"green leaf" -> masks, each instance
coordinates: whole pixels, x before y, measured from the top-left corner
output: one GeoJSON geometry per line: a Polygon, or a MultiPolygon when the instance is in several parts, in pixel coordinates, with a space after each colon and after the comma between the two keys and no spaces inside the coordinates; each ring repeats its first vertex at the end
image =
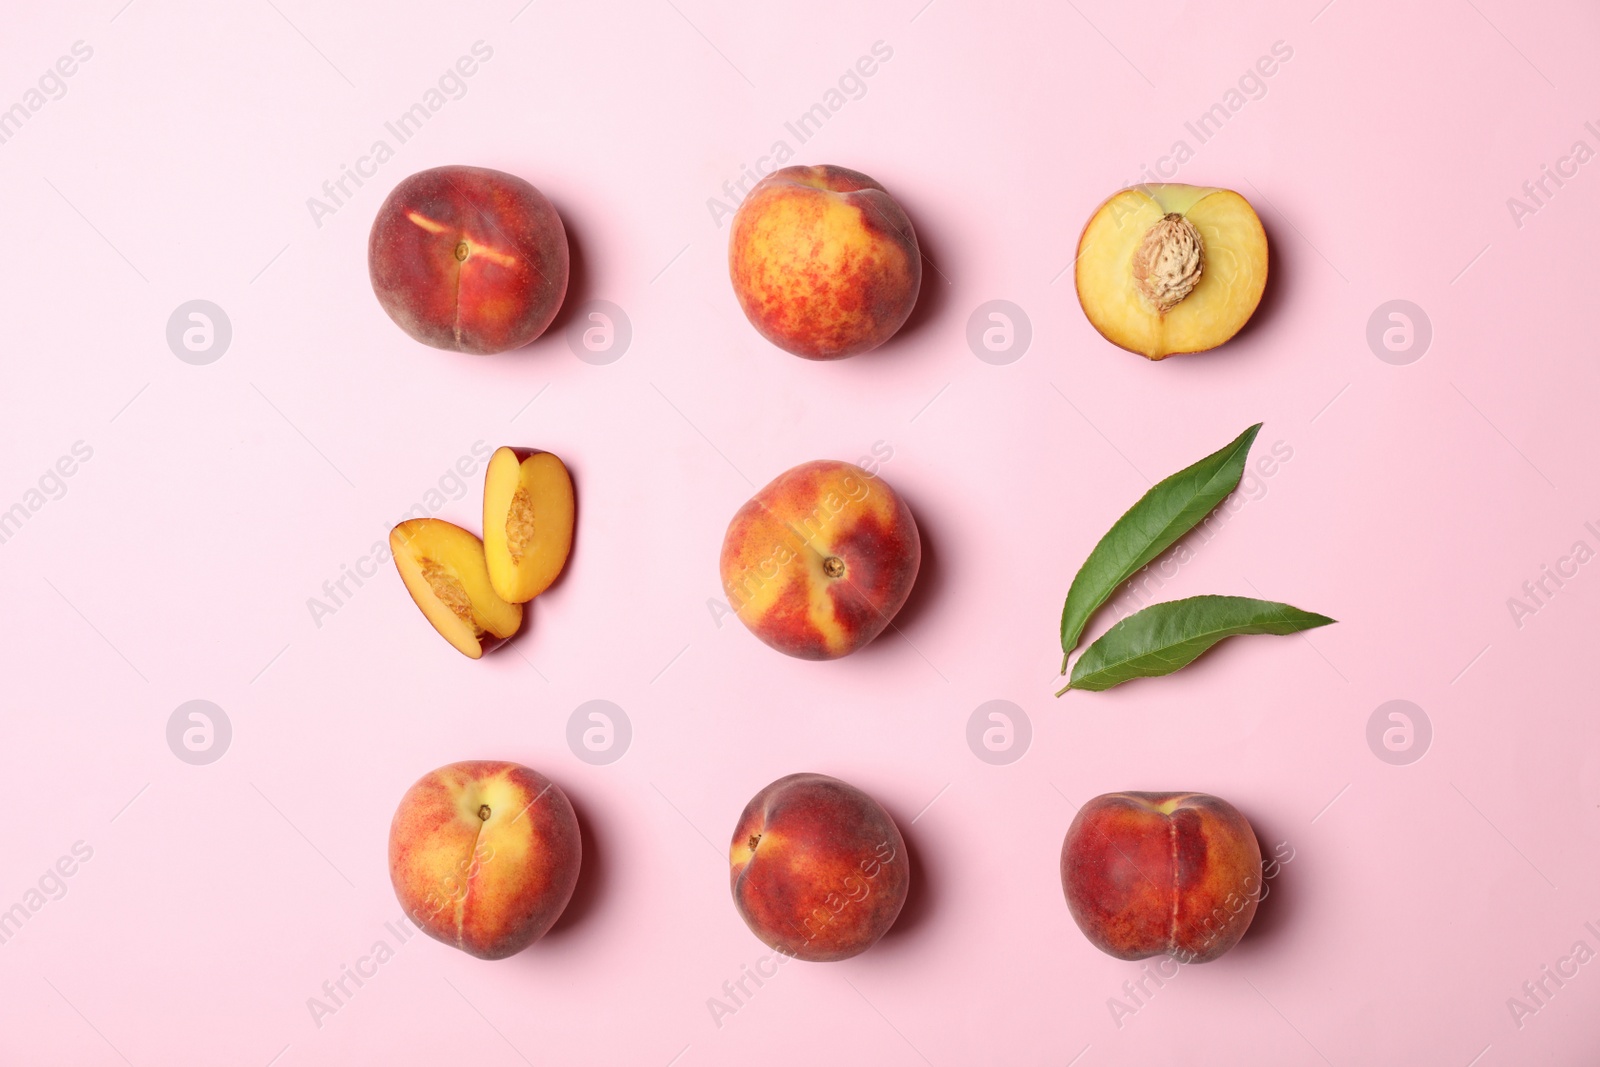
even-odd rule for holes
{"type": "Polygon", "coordinates": [[[1242,597],[1207,595],[1154,604],[1119,621],[1087,648],[1074,664],[1070,682],[1057,696],[1071,689],[1102,691],[1134,678],[1162,676],[1184,667],[1221,640],[1231,636],[1247,634],[1283,635],[1330,624],[1336,620],[1285,604],[1242,597]]]}
{"type": "Polygon", "coordinates": [[[1262,424],[1258,423],[1245,430],[1230,444],[1156,484],[1112,526],[1097,544],[1075,576],[1065,602],[1061,622],[1061,639],[1064,653],[1062,671],[1066,671],[1066,657],[1076,647],[1089,620],[1121,584],[1193,528],[1231,493],[1241,479],[1248,452],[1262,424]]]}

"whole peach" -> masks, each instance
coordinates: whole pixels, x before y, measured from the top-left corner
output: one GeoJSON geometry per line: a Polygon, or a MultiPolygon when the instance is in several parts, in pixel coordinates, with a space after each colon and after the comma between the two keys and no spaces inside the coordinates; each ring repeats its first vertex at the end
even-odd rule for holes
{"type": "Polygon", "coordinates": [[[1078,926],[1093,945],[1113,956],[1131,961],[1165,953],[1184,963],[1213,961],[1235,945],[1249,927],[1263,892],[1263,867],[1257,839],[1247,820],[1229,803],[1209,794],[1125,792],[1097,796],[1083,805],[1068,830],[1061,853],[1061,875],[1067,903],[1078,926]]]}
{"type": "Polygon", "coordinates": [[[891,927],[902,909],[909,888],[909,870],[903,839],[890,815],[866,793],[840,780],[820,774],[800,773],[781,778],[757,793],[744,810],[735,829],[730,850],[731,883],[736,909],[754,934],[775,950],[806,961],[836,961],[856,955],[871,947],[891,927]]]}
{"type": "Polygon", "coordinates": [[[837,359],[865,352],[883,343],[903,325],[915,305],[921,282],[921,255],[912,225],[901,208],[878,183],[862,173],[835,166],[789,166],[766,176],[751,189],[734,216],[729,243],[730,275],[737,298],[748,319],[765,338],[788,352],[813,360],[837,359]]]}
{"type": "Polygon", "coordinates": [[[499,959],[515,954],[544,935],[564,910],[574,890],[581,864],[581,836],[572,806],[560,788],[537,771],[511,762],[469,761],[447,765],[425,775],[406,792],[394,814],[388,843],[391,881],[404,910],[420,929],[437,939],[483,959],[499,959]]]}
{"type": "Polygon", "coordinates": [[[510,174],[478,167],[446,166],[415,173],[398,184],[381,205],[369,236],[369,274],[379,302],[394,322],[416,340],[438,348],[478,354],[496,353],[523,346],[540,335],[555,317],[567,289],[570,256],[564,228],[553,206],[532,184],[510,174]]]}
{"type": "Polygon", "coordinates": [[[919,530],[906,504],[883,479],[847,462],[813,461],[788,470],[763,488],[736,513],[727,529],[719,562],[725,592],[738,617],[760,640],[788,655],[809,659],[834,659],[863,647],[887,627],[908,597],[921,563],[919,530]]]}

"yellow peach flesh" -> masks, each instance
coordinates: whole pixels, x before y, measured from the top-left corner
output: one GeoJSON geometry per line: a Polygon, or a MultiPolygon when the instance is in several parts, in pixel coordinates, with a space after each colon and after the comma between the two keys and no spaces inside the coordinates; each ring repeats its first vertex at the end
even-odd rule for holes
{"type": "Polygon", "coordinates": [[[1268,269],[1268,248],[1265,233],[1255,212],[1243,197],[1229,190],[1170,184],[1148,185],[1122,190],[1103,203],[1086,226],[1079,243],[1076,277],[1079,300],[1092,325],[1112,343],[1152,359],[1215,348],[1235,335],[1252,316],[1264,291],[1268,269]],[[1177,303],[1163,312],[1138,285],[1135,260],[1149,232],[1170,215],[1179,215],[1197,230],[1203,249],[1200,279],[1177,303]]]}
{"type": "Polygon", "coordinates": [[[570,475],[558,456],[543,451],[520,458],[516,449],[502,447],[491,456],[484,479],[484,547],[490,581],[498,595],[511,603],[524,603],[545,591],[559,575],[569,556],[573,537],[575,499],[570,475]]]}
{"type": "Polygon", "coordinates": [[[522,608],[497,596],[490,582],[482,542],[466,530],[439,519],[406,520],[391,531],[390,546],[395,564],[410,595],[429,622],[451,645],[473,660],[481,657],[485,648],[484,634],[498,640],[514,635],[522,623],[522,608]]]}

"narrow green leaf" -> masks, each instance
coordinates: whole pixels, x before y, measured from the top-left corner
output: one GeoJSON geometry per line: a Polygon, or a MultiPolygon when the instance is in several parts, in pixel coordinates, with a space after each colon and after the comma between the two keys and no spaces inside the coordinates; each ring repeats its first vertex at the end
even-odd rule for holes
{"type": "Polygon", "coordinates": [[[1257,423],[1240,434],[1233,442],[1156,484],[1109,529],[1092,551],[1074,578],[1065,602],[1061,622],[1064,674],[1066,670],[1066,656],[1076,647],[1089,620],[1120,585],[1204,519],[1237,485],[1241,479],[1248,452],[1262,424],[1257,423]]]}
{"type": "Polygon", "coordinates": [[[1187,665],[1212,646],[1230,636],[1249,634],[1283,635],[1330,624],[1336,620],[1280,603],[1242,597],[1205,595],[1151,605],[1119,621],[1086,649],[1073,665],[1070,683],[1058,696],[1070,689],[1103,691],[1130,679],[1166,675],[1187,665]]]}

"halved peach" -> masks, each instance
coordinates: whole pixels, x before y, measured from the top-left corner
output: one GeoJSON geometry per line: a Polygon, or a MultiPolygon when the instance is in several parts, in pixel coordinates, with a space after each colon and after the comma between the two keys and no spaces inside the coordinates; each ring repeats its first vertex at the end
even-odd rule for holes
{"type": "Polygon", "coordinates": [[[549,587],[561,572],[572,545],[575,508],[573,486],[567,469],[555,454],[501,447],[492,455],[486,469],[483,500],[484,549],[490,583],[498,597],[513,604],[526,603],[549,587]]]}
{"type": "Polygon", "coordinates": [[[1268,245],[1260,220],[1247,200],[1231,190],[1176,184],[1148,184],[1122,190],[1105,201],[1087,223],[1080,239],[1076,263],[1076,287],[1081,306],[1093,326],[1112,343],[1156,361],[1169,355],[1204,351],[1230,340],[1252,316],[1262,296],[1268,272],[1268,245]]]}
{"type": "Polygon", "coordinates": [[[390,547],[398,570],[412,598],[433,627],[460,652],[474,659],[518,631],[524,614],[520,604],[509,603],[497,595],[491,585],[482,542],[470,532],[443,520],[424,517],[403,522],[390,531],[390,547]]]}

